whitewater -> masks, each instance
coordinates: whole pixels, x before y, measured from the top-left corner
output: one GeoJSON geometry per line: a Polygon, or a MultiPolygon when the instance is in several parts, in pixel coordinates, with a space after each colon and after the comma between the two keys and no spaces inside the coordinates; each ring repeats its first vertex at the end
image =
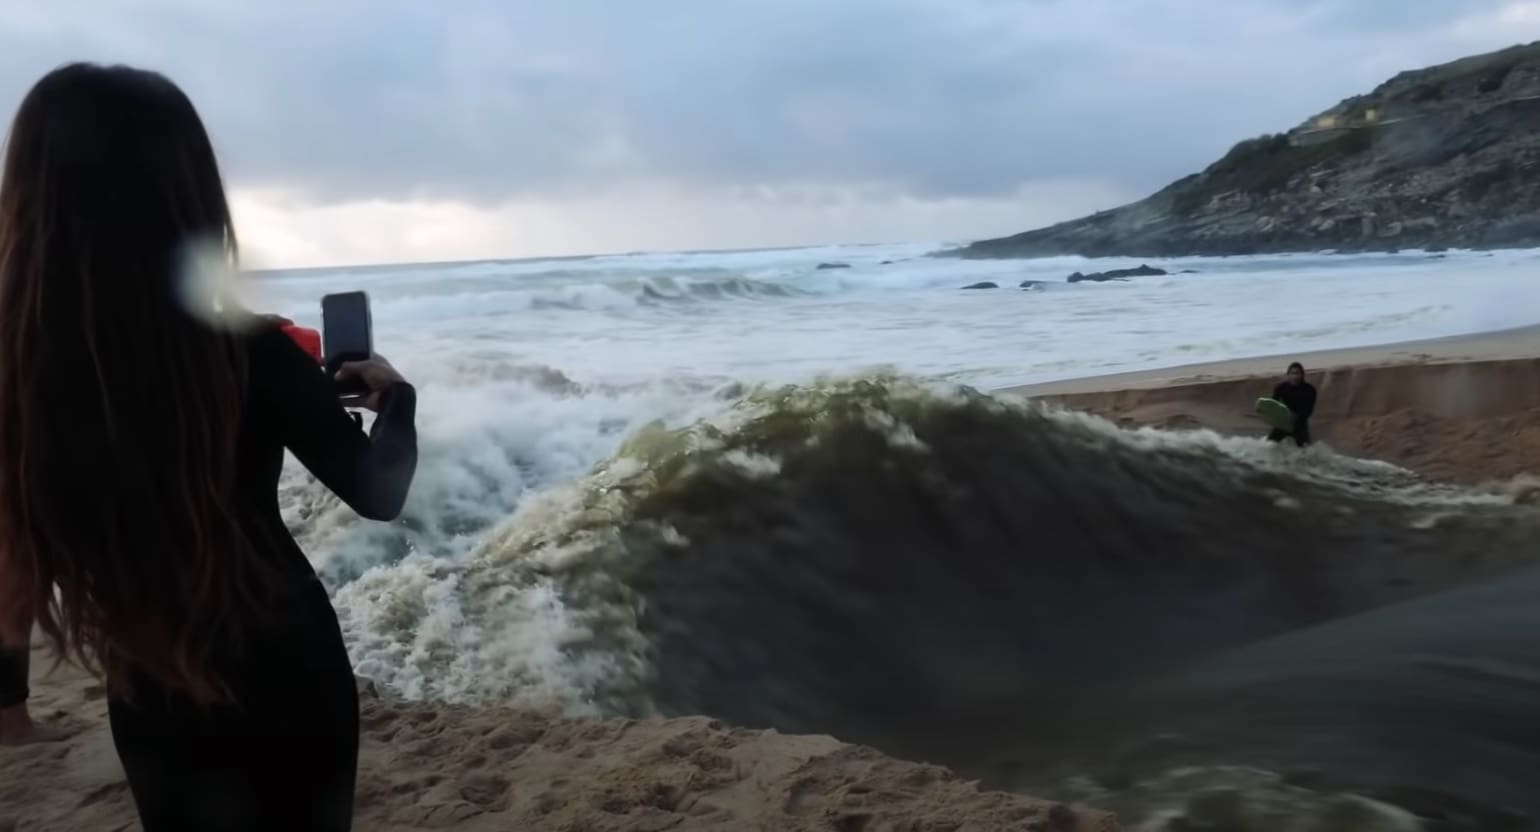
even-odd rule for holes
{"type": "MultiPolygon", "coordinates": [[[[1062,728],[1066,685],[1151,680],[1137,702],[1181,701],[1158,715],[1168,722],[1215,691],[1195,683],[1174,694],[1156,678],[1161,668],[1294,631],[1393,598],[1365,582],[1400,556],[1456,550],[1475,535],[1483,547],[1518,551],[1531,538],[1536,518],[1501,495],[1431,485],[1389,465],[1321,452],[1280,455],[1260,441],[1201,433],[1136,432],[979,393],[1012,385],[1218,360],[1450,336],[1540,323],[1540,251],[1258,256],[1144,261],[1171,274],[1110,283],[1065,283],[1067,274],[1140,265],[1125,259],[960,260],[925,256],[940,245],[884,245],[403,265],[259,273],[249,284],[252,305],[317,327],[322,294],[363,288],[373,301],[376,346],[419,388],[420,470],[400,522],[362,523],[291,461],[280,489],[285,516],[331,590],[357,670],[404,698],[517,706],[573,715],[711,714],[737,723],[831,734],[940,760],[1000,784],[1114,802],[1129,796],[1075,786],[1094,762],[1071,763],[1096,731],[1052,740],[1022,714],[1029,700],[1062,728]],[[995,744],[1019,730],[1055,759],[1031,764],[995,744]],[[1313,518],[1300,538],[1270,547],[1265,530],[1287,528],[1304,511],[1313,518]],[[1109,632],[1109,620],[1140,634],[1132,641],[1109,632]]],[[[1524,790],[1500,784],[1458,797],[1510,806],[1524,790]]]]}

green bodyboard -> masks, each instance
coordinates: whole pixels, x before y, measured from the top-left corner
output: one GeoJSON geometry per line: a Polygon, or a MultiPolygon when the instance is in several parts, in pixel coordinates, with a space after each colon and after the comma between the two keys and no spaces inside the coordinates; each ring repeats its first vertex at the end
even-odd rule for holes
{"type": "Polygon", "coordinates": [[[1283,403],[1275,399],[1264,397],[1258,399],[1256,403],[1256,412],[1270,427],[1285,430],[1291,430],[1295,423],[1295,417],[1291,410],[1283,403]]]}

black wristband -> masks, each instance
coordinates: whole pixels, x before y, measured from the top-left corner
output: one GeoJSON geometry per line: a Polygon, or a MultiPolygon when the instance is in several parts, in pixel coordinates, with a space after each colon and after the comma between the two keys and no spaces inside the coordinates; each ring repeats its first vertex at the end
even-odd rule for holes
{"type": "Polygon", "coordinates": [[[20,647],[18,648],[0,648],[0,708],[9,708],[25,703],[29,696],[29,671],[30,647],[20,647]]]}

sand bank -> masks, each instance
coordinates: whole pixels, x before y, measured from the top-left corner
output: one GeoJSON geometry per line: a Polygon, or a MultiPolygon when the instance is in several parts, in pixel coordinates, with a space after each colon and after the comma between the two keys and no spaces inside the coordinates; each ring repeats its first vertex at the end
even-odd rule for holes
{"type": "MultiPolygon", "coordinates": [[[[731,728],[703,718],[640,721],[564,719],[505,709],[440,706],[386,701],[365,692],[356,829],[395,832],[429,829],[486,832],[514,829],[601,832],[644,832],[648,830],[931,830],[1109,832],[1119,827],[1108,814],[996,792],[985,792],[939,767],[899,761],[825,736],[795,736],[731,728]]],[[[0,749],[0,832],[128,832],[139,828],[107,727],[102,689],[72,668],[44,678],[48,655],[34,651],[34,713],[60,727],[68,737],[56,744],[0,749]]]]}
{"type": "Polygon", "coordinates": [[[1480,483],[1540,472],[1540,327],[1484,334],[1354,349],[1243,359],[1010,388],[1000,393],[1033,397],[1104,416],[1123,425],[1211,429],[1225,433],[1261,435],[1267,430],[1252,412],[1256,397],[1269,395],[1290,360],[1302,361],[1320,394],[1312,427],[1315,437],[1340,452],[1386,460],[1439,480],[1480,483]]]}

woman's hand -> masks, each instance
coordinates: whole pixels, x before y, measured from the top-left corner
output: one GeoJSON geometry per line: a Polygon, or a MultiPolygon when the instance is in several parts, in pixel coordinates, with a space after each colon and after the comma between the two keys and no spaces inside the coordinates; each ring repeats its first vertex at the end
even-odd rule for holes
{"type": "Polygon", "coordinates": [[[350,407],[361,407],[377,412],[382,392],[395,384],[404,382],[404,378],[389,363],[384,357],[377,355],[365,361],[346,362],[340,366],[335,377],[338,382],[355,381],[360,382],[369,392],[361,395],[347,397],[342,400],[344,405],[350,407]]]}

